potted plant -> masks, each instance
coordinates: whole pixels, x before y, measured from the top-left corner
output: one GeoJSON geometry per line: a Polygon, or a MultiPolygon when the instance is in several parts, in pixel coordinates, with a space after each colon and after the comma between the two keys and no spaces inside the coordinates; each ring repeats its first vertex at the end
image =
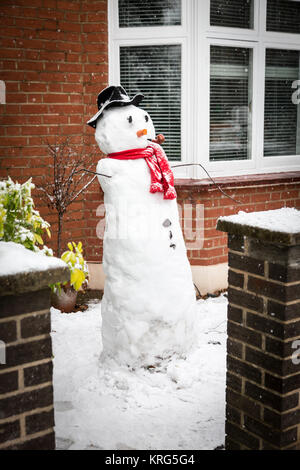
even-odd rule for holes
{"type": "Polygon", "coordinates": [[[51,286],[52,290],[52,306],[60,310],[65,313],[69,313],[72,312],[75,306],[78,292],[81,287],[86,288],[89,280],[89,274],[87,264],[84,259],[82,253],[82,243],[69,242],[68,245],[69,250],[65,251],[62,255],[61,258],[68,266],[70,270],[70,281],[63,284],[59,283],[51,286]]]}

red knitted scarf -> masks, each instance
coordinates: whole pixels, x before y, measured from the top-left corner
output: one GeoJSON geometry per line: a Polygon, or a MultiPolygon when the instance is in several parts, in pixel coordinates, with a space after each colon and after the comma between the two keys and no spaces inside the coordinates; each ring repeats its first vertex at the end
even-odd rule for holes
{"type": "Polygon", "coordinates": [[[170,167],[164,151],[160,145],[155,143],[150,142],[146,149],[134,149],[108,154],[108,157],[121,160],[130,159],[135,159],[144,158],[149,168],[151,176],[150,192],[153,193],[160,192],[164,192],[164,199],[176,199],[176,192],[174,186],[174,176],[170,167]]]}

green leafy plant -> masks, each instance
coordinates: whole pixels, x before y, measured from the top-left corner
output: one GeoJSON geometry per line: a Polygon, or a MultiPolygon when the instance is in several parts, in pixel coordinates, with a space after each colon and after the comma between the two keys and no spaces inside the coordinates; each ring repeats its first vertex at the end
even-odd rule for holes
{"type": "Polygon", "coordinates": [[[35,187],[31,180],[31,178],[23,184],[14,183],[10,177],[4,181],[0,181],[0,240],[5,241],[10,241],[24,245],[27,248],[36,252],[43,252],[48,255],[53,255],[52,250],[44,246],[43,236],[46,232],[49,237],[51,236],[50,229],[50,224],[41,217],[38,211],[34,209],[34,202],[31,196],[31,190],[35,187]]]}

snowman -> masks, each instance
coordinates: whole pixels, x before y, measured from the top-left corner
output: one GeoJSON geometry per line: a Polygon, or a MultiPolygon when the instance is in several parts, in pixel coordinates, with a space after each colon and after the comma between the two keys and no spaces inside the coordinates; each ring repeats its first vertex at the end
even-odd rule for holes
{"type": "Polygon", "coordinates": [[[103,358],[112,357],[119,363],[131,367],[152,366],[175,354],[184,355],[193,346],[195,333],[196,301],[191,270],[180,225],[174,185],[174,178],[166,156],[161,146],[155,142],[155,130],[150,115],[138,106],[144,96],[139,94],[130,99],[122,86],[109,86],[98,95],[98,112],[86,123],[96,129],[95,138],[101,150],[107,157],[100,160],[97,166],[98,179],[103,191],[106,214],[106,226],[103,244],[103,268],[106,276],[102,306],[102,322],[103,358]]]}

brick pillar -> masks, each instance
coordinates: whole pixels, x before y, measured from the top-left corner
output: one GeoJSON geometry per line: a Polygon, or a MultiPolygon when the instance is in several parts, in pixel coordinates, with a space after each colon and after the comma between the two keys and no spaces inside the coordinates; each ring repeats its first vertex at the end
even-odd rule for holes
{"type": "MultiPolygon", "coordinates": [[[[283,233],[262,229],[249,225],[241,225],[235,222],[235,215],[218,221],[217,229],[228,233],[229,265],[227,371],[226,410],[226,450],[252,449],[274,449],[278,450],[291,449],[300,450],[300,223],[298,233],[283,233]]],[[[272,211],[274,215],[274,227],[276,227],[277,211],[272,211]]]]}
{"type": "Polygon", "coordinates": [[[50,291],[48,284],[60,281],[65,281],[69,279],[69,271],[67,267],[56,267],[45,271],[23,272],[8,276],[0,276],[0,450],[6,449],[13,450],[43,450],[55,448],[54,419],[52,373],[52,347],[50,333],[50,291]]]}

